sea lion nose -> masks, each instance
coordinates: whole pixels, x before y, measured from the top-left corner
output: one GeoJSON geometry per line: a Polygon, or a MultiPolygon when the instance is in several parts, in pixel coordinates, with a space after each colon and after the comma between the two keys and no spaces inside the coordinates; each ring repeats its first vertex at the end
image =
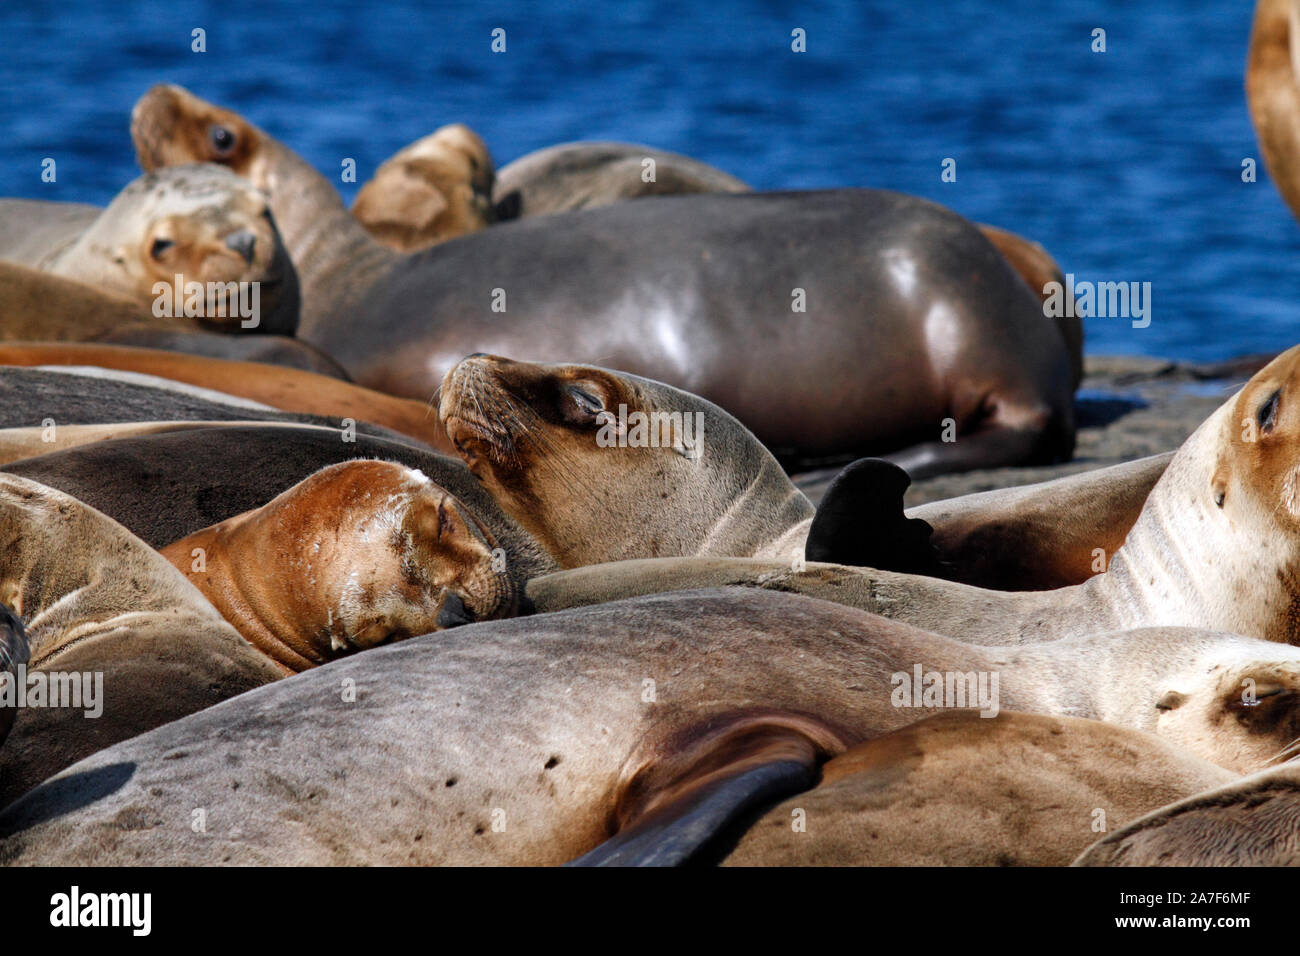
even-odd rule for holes
{"type": "Polygon", "coordinates": [[[472,622],[472,618],[459,595],[454,592],[448,592],[436,619],[439,627],[443,629],[454,627],[472,622]]]}
{"type": "Polygon", "coordinates": [[[228,236],[225,241],[227,247],[241,255],[246,263],[252,264],[256,242],[256,235],[251,230],[241,230],[228,236]]]}

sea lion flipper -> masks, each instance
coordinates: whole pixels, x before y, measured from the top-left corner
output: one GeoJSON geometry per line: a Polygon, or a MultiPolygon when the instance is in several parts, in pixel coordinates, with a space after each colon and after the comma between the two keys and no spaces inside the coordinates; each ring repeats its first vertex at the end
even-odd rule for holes
{"type": "Polygon", "coordinates": [[[688,793],[567,864],[572,866],[677,866],[691,862],[723,832],[752,811],[763,809],[788,796],[808,790],[815,782],[815,769],[797,760],[783,759],[758,765],[688,793]]]}
{"type": "Polygon", "coordinates": [[[911,573],[935,575],[939,569],[937,553],[930,541],[932,527],[923,520],[906,518],[903,507],[903,494],[911,483],[907,472],[891,462],[876,458],[864,458],[847,465],[831,483],[811,523],[805,549],[806,560],[911,573]]]}
{"type": "MultiPolygon", "coordinates": [[[[18,667],[28,664],[30,657],[30,649],[24,626],[18,615],[6,605],[0,603],[0,676],[6,676],[8,681],[19,681],[18,667]]],[[[16,713],[16,706],[10,706],[0,697],[0,744],[4,741],[13,723],[16,713]]]]}

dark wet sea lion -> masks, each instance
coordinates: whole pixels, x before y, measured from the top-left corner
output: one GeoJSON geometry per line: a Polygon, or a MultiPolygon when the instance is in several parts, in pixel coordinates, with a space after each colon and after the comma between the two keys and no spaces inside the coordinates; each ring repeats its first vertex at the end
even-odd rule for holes
{"type": "Polygon", "coordinates": [[[887,453],[915,475],[1069,457],[1074,437],[1070,356],[1060,330],[1044,316],[1041,302],[973,223],[931,202],[894,193],[866,190],[666,197],[507,223],[404,257],[378,244],[347,214],[334,188],[299,157],[238,116],[173,86],[152,89],[135,105],[132,130],[141,164],[149,169],[197,160],[221,161],[269,191],[277,221],[300,269],[304,303],[299,335],[339,360],[358,383],[425,400],[451,366],[469,352],[488,351],[542,361],[584,361],[620,369],[692,391],[730,411],[772,449],[791,457],[887,453]],[[568,281],[578,263],[586,280],[568,281]]]}

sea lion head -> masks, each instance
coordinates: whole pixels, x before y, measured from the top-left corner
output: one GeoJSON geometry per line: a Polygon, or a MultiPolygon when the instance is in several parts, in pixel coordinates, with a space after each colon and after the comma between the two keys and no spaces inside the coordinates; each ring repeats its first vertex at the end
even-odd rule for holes
{"type": "Polygon", "coordinates": [[[419,472],[389,461],[354,460],[325,467],[264,505],[167,546],[163,552],[253,644],[291,670],[301,670],[353,652],[470,622],[514,615],[519,597],[492,535],[460,501],[419,472]],[[203,553],[202,567],[194,567],[194,554],[203,553]]]}
{"type": "Polygon", "coordinates": [[[700,397],[641,377],[583,365],[542,365],[480,354],[465,359],[449,371],[442,384],[439,413],[446,431],[470,469],[508,513],[537,539],[563,568],[636,557],[718,554],[765,556],[795,526],[812,518],[813,507],[793,486],[770,453],[735,418],[700,397]]]}
{"type": "Polygon", "coordinates": [[[1257,373],[1195,431],[1181,447],[1148,498],[1142,512],[1104,579],[1112,579],[1116,568],[1129,585],[1122,598],[1123,603],[1145,602],[1164,623],[1188,624],[1287,643],[1300,643],[1300,346],[1284,352],[1257,373]]]}
{"type": "Polygon", "coordinates": [[[380,241],[402,251],[414,251],[459,235],[485,228],[494,220],[491,196],[496,170],[485,142],[464,124],[450,124],[407,146],[381,165],[372,179],[360,189],[351,212],[380,241]]]}
{"type": "Polygon", "coordinates": [[[131,132],[141,168],[149,172],[163,167],[202,162],[215,163],[226,166],[263,189],[270,190],[273,186],[266,154],[267,136],[237,113],[203,100],[178,85],[161,84],[152,88],[138,100],[132,111],[131,132]]]}
{"type": "Polygon", "coordinates": [[[247,331],[292,335],[297,326],[299,295],[297,275],[273,217],[266,194],[246,180],[223,168],[212,164],[188,164],[144,174],[121,191],[90,231],[91,241],[103,246],[133,295],[158,296],[157,282],[174,289],[179,275],[182,291],[167,296],[168,314],[196,311],[201,323],[219,331],[247,331]],[[254,301],[257,307],[255,327],[241,325],[250,318],[254,301]],[[203,287],[201,300],[192,291],[191,282],[203,287]]]}
{"type": "Polygon", "coordinates": [[[1279,759],[1294,755],[1300,745],[1300,649],[1259,643],[1252,639],[1232,638],[1198,659],[1190,666],[1167,676],[1157,690],[1155,733],[1223,767],[1242,773],[1252,773],[1279,759]]]}

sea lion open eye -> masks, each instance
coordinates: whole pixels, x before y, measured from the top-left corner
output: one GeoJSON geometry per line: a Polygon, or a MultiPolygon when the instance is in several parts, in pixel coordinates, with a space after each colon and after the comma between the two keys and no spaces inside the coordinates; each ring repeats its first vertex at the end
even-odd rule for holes
{"type": "Polygon", "coordinates": [[[227,155],[233,150],[236,140],[235,133],[223,126],[215,124],[210,127],[209,134],[212,145],[217,154],[223,156],[227,155]]]}
{"type": "Polygon", "coordinates": [[[155,259],[159,259],[164,254],[175,245],[174,241],[166,238],[155,238],[150,249],[150,256],[155,259]]]}
{"type": "Polygon", "coordinates": [[[1274,391],[1263,405],[1257,410],[1257,421],[1261,432],[1267,434],[1272,431],[1276,422],[1277,413],[1280,400],[1280,389],[1274,391]]]}

